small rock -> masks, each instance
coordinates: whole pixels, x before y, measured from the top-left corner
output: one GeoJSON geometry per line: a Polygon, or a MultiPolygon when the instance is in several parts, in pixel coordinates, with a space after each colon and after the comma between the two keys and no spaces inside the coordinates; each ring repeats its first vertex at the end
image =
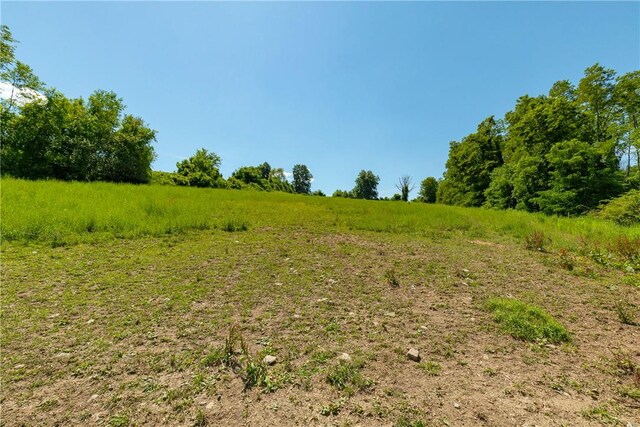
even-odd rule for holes
{"type": "Polygon", "coordinates": [[[396,313],[394,312],[385,312],[384,315],[388,317],[395,317],[396,315],[396,313]]]}
{"type": "Polygon", "coordinates": [[[277,286],[282,286],[282,283],[280,282],[275,282],[274,285],[277,286]]]}
{"type": "Polygon", "coordinates": [[[460,403],[456,402],[454,402],[453,406],[455,407],[453,408],[460,409],[461,406],[460,403]]]}
{"type": "Polygon", "coordinates": [[[414,348],[410,348],[407,353],[407,357],[411,360],[416,362],[420,362],[421,358],[418,350],[414,348]]]}
{"type": "Polygon", "coordinates": [[[295,319],[300,319],[302,316],[298,314],[294,314],[293,317],[295,319]]]}
{"type": "Polygon", "coordinates": [[[421,328],[420,329],[424,331],[428,330],[428,327],[424,325],[423,325],[419,327],[421,328]]]}
{"type": "Polygon", "coordinates": [[[627,427],[636,427],[638,426],[630,422],[628,422],[626,426],[627,427]]]}
{"type": "Polygon", "coordinates": [[[271,355],[264,356],[263,363],[267,365],[272,365],[276,363],[276,357],[271,355]]]}
{"type": "Polygon", "coordinates": [[[208,403],[207,402],[206,409],[211,409],[213,408],[215,403],[212,401],[208,403]]]}
{"type": "Polygon", "coordinates": [[[465,268],[463,268],[462,271],[464,273],[468,273],[471,271],[465,268]]]}
{"type": "Polygon", "coordinates": [[[98,398],[99,397],[98,394],[93,394],[89,399],[89,401],[92,401],[98,398]]]}
{"type": "Polygon", "coordinates": [[[324,297],[325,298],[320,298],[316,301],[319,303],[328,302],[329,300],[328,298],[324,297]]]}
{"type": "Polygon", "coordinates": [[[485,360],[489,360],[489,356],[486,354],[485,354],[481,357],[485,360]]]}
{"type": "Polygon", "coordinates": [[[353,312],[349,312],[349,316],[354,317],[355,317],[355,313],[353,312]]]}
{"type": "Polygon", "coordinates": [[[57,356],[55,357],[60,358],[67,358],[71,357],[71,354],[67,352],[61,352],[55,355],[57,356]]]}
{"type": "Polygon", "coordinates": [[[85,323],[87,324],[91,324],[95,322],[95,319],[90,319],[85,323]]]}
{"type": "Polygon", "coordinates": [[[17,364],[19,365],[15,365],[14,368],[15,369],[21,369],[25,368],[25,364],[17,364]]]}
{"type": "Polygon", "coordinates": [[[348,363],[352,361],[352,359],[349,354],[345,353],[341,353],[337,358],[338,360],[343,361],[348,363]]]}

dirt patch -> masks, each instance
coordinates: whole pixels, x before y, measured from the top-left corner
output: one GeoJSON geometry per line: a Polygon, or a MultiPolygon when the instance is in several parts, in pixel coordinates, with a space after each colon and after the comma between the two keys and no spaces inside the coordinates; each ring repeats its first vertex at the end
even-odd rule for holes
{"type": "Polygon", "coordinates": [[[519,246],[459,238],[439,239],[372,233],[288,232],[266,228],[250,233],[194,233],[179,239],[145,239],[63,248],[37,250],[11,245],[3,254],[2,404],[4,425],[220,425],[429,425],[581,426],[638,423],[637,367],[640,362],[640,327],[621,323],[615,304],[623,298],[631,311],[640,306],[640,291],[621,273],[584,263],[570,272],[559,265],[554,254],[527,251],[519,246]],[[573,334],[570,345],[519,341],[501,332],[482,304],[490,296],[512,297],[537,305],[560,321],[573,334]],[[211,362],[234,324],[238,327],[254,361],[269,353],[279,360],[266,370],[271,386],[246,387],[245,373],[211,362]],[[336,357],[344,351],[353,359],[341,389],[328,379],[341,363],[336,357]],[[420,364],[407,359],[406,352],[412,346],[421,352],[420,364]]]}

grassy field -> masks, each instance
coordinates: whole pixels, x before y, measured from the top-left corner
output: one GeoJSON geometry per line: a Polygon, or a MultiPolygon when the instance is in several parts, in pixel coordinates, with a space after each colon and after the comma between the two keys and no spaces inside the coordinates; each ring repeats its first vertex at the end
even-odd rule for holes
{"type": "Polygon", "coordinates": [[[31,182],[3,179],[1,183],[2,280],[1,297],[1,379],[2,425],[132,425],[294,425],[383,426],[534,425],[543,426],[638,425],[640,409],[640,227],[626,228],[592,218],[553,218],[522,213],[395,202],[374,202],[268,193],[92,183],[31,182]],[[420,362],[407,358],[408,348],[419,350],[420,362]],[[267,354],[277,358],[273,366],[262,362],[267,354]]]}

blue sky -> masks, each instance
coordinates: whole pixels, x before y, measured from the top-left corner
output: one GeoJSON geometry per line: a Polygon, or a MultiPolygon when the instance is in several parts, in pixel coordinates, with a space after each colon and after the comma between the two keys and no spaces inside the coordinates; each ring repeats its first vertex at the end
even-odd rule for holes
{"type": "Polygon", "coordinates": [[[587,67],[597,62],[622,74],[640,68],[640,2],[366,2],[262,3],[164,2],[1,2],[1,22],[8,25],[19,42],[17,57],[31,66],[42,80],[71,97],[87,96],[95,89],[113,90],[124,99],[128,112],[142,117],[158,132],[154,170],[175,170],[175,162],[204,147],[222,156],[222,173],[228,177],[237,167],[267,162],[290,172],[295,163],[307,164],[315,178],[312,187],[330,194],[336,189],[350,189],[359,170],[372,170],[381,177],[380,195],[391,196],[399,176],[409,174],[417,182],[428,176],[442,176],[450,141],[462,139],[489,115],[503,116],[521,95],[546,93],[556,80],[569,79],[576,83],[587,67]]]}

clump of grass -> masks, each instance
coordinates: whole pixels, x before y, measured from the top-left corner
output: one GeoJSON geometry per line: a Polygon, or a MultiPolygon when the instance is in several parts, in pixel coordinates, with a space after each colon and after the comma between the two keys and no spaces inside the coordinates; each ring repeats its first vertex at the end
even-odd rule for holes
{"type": "Polygon", "coordinates": [[[384,275],[386,281],[389,286],[393,288],[398,288],[400,285],[399,281],[396,276],[395,270],[393,268],[388,270],[387,270],[384,275]]]}
{"type": "Polygon", "coordinates": [[[419,363],[417,366],[421,369],[425,371],[428,375],[433,376],[438,376],[442,370],[442,366],[438,363],[433,361],[429,361],[427,362],[419,363]]]}
{"type": "Polygon", "coordinates": [[[222,230],[228,232],[247,231],[248,229],[248,224],[244,221],[234,218],[232,218],[225,221],[222,226],[222,230]]]}
{"type": "Polygon", "coordinates": [[[207,420],[206,416],[202,410],[198,410],[197,414],[196,415],[194,423],[194,427],[205,427],[207,424],[207,420]]]}
{"type": "Polygon", "coordinates": [[[603,423],[610,424],[618,424],[619,420],[615,417],[609,413],[608,409],[603,405],[591,408],[582,412],[582,414],[585,418],[597,420],[603,423]]]}
{"type": "Polygon", "coordinates": [[[426,427],[427,423],[426,425],[421,419],[415,419],[411,417],[407,416],[402,416],[395,422],[394,427],[426,427]]]}
{"type": "Polygon", "coordinates": [[[543,231],[537,230],[525,237],[524,247],[529,250],[534,250],[542,252],[547,252],[547,246],[551,244],[551,239],[545,235],[543,231]]]}
{"type": "Polygon", "coordinates": [[[632,306],[628,303],[619,299],[615,304],[616,312],[621,323],[629,325],[636,325],[635,316],[632,310],[632,306]]]}
{"type": "Polygon", "coordinates": [[[371,387],[374,384],[372,380],[362,375],[360,371],[364,364],[357,362],[341,362],[328,371],[326,378],[327,382],[339,390],[344,391],[351,395],[355,390],[365,390],[371,387]]]}
{"type": "Polygon", "coordinates": [[[339,399],[334,401],[333,401],[328,404],[323,406],[321,410],[321,415],[325,416],[329,416],[331,415],[335,416],[339,414],[342,409],[342,408],[346,402],[345,399],[339,399]]]}
{"type": "Polygon", "coordinates": [[[255,359],[249,352],[245,339],[235,324],[231,328],[223,346],[215,349],[201,360],[201,365],[206,366],[214,366],[223,365],[233,369],[242,379],[246,389],[257,387],[261,387],[266,391],[270,392],[278,389],[278,384],[272,380],[268,374],[266,366],[262,362],[255,359]]]}
{"type": "Polygon", "coordinates": [[[130,421],[128,416],[126,415],[115,415],[110,418],[109,422],[109,426],[112,427],[125,427],[130,425],[130,421]]]}
{"type": "Polygon", "coordinates": [[[504,298],[492,298],[487,301],[486,306],[489,311],[493,312],[495,320],[500,324],[501,328],[515,338],[527,341],[534,341],[543,340],[554,343],[569,342],[571,337],[568,331],[551,316],[538,307],[514,299],[504,298]]]}

